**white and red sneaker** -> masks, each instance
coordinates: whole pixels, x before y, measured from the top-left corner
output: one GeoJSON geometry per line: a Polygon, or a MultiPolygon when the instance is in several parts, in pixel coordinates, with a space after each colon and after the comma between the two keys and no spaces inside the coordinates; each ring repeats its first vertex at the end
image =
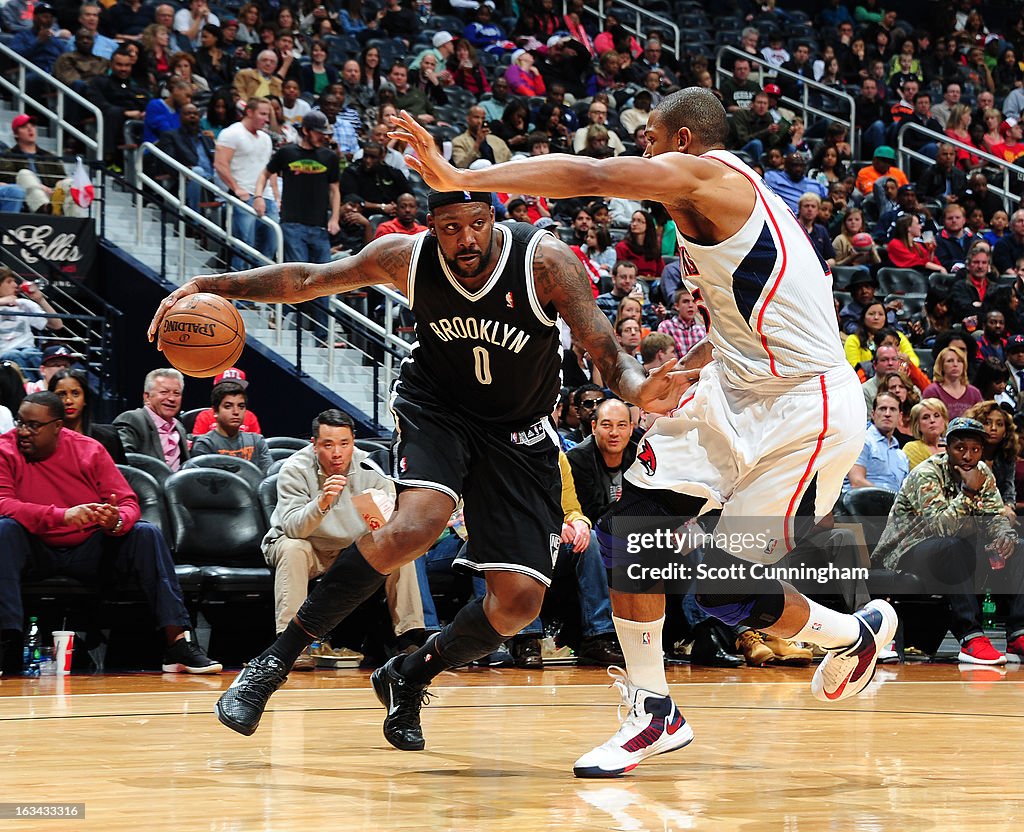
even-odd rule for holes
{"type": "Polygon", "coordinates": [[[1004,665],[1007,661],[1007,657],[996,649],[986,636],[977,636],[970,639],[962,646],[958,656],[958,662],[983,665],[1004,665]]]}
{"type": "Polygon", "coordinates": [[[897,614],[890,604],[883,600],[873,600],[853,615],[860,621],[860,635],[856,642],[847,647],[827,650],[826,655],[812,676],[811,691],[817,700],[833,702],[849,698],[861,692],[871,682],[880,653],[893,641],[898,624],[897,614]]]}
{"type": "Polygon", "coordinates": [[[574,776],[581,778],[610,778],[620,776],[630,771],[646,758],[676,750],[688,745],[695,737],[692,729],[675,706],[670,696],[664,696],[633,686],[622,668],[610,667],[608,672],[622,696],[619,712],[621,723],[619,730],[606,742],[579,758],[573,766],[574,776]],[[625,719],[621,717],[623,707],[628,709],[625,719]]]}

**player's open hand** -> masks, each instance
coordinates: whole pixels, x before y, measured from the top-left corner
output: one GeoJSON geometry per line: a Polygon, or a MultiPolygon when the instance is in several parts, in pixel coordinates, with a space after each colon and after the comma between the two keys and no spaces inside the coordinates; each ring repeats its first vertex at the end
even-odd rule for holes
{"type": "Polygon", "coordinates": [[[391,117],[392,128],[388,134],[389,138],[406,142],[414,149],[415,156],[405,156],[407,165],[421,175],[424,180],[430,187],[440,191],[463,190],[458,184],[459,171],[451,165],[438,150],[433,137],[415,118],[403,109],[399,114],[391,117]]]}
{"type": "Polygon", "coordinates": [[[696,381],[700,374],[700,368],[684,368],[681,361],[672,360],[667,362],[652,372],[642,384],[638,401],[634,402],[647,412],[661,414],[667,414],[677,408],[684,392],[696,381]]]}
{"type": "Polygon", "coordinates": [[[198,293],[204,290],[198,285],[197,278],[193,278],[166,297],[159,306],[149,326],[147,333],[148,339],[151,343],[159,330],[160,324],[164,316],[177,301],[190,294],[198,293]]]}

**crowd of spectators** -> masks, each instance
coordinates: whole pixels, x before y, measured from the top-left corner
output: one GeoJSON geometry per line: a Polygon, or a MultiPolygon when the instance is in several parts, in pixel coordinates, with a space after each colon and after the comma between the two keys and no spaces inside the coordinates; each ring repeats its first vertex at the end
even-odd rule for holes
{"type": "MultiPolygon", "coordinates": [[[[633,36],[622,26],[629,16],[612,5],[602,21],[573,1],[565,13],[551,0],[528,0],[520,4],[371,2],[246,3],[242,7],[146,5],[136,0],[75,7],[7,0],[0,17],[15,49],[98,105],[106,117],[106,162],[121,166],[126,123],[205,177],[291,229],[286,260],[346,256],[382,233],[416,233],[423,228],[423,185],[403,161],[408,148],[387,136],[388,115],[404,108],[425,124],[456,167],[485,166],[523,155],[570,153],[598,158],[645,153],[647,116],[665,95],[688,84],[711,88],[721,99],[732,126],[727,146],[751,164],[796,215],[834,277],[836,327],[804,336],[841,339],[848,359],[862,377],[869,414],[864,453],[849,475],[849,487],[883,485],[899,491],[912,467],[941,450],[947,421],[995,404],[1011,423],[1024,418],[1024,318],[1017,312],[1024,289],[1024,214],[1001,192],[1003,173],[989,157],[1015,164],[1024,156],[1024,13],[1018,4],[944,0],[928,16],[907,22],[878,2],[828,0],[805,11],[737,0],[715,8],[687,1],[676,10],[711,37],[672,53],[668,33],[653,25],[633,36]],[[827,89],[848,92],[857,102],[852,131],[841,122],[850,114],[827,89]],[[903,289],[879,292],[891,268],[906,270],[903,289]],[[722,62],[725,72],[715,75],[715,42],[740,49],[722,62]],[[808,105],[836,116],[825,119],[799,106],[806,91],[808,105]],[[898,158],[898,145],[918,155],[898,158]]],[[[649,367],[683,354],[705,335],[707,325],[687,285],[675,226],[661,205],[595,196],[553,202],[541,194],[504,193],[493,197],[499,217],[547,227],[571,246],[592,277],[594,295],[625,350],[649,367]]],[[[595,426],[603,383],[585,352],[565,336],[564,395],[556,412],[564,451],[589,492],[596,469],[610,490],[624,459],[595,426]]],[[[59,210],[64,171],[36,146],[32,119],[20,115],[11,126],[16,146],[0,156],[0,206],[13,210],[59,210]]],[[[260,451],[237,422],[238,389],[224,388],[209,424],[217,433],[198,447],[218,452],[260,451]]],[[[188,443],[170,416],[157,426],[161,454],[185,458],[188,443]]],[[[142,446],[133,433],[154,420],[124,413],[117,431],[125,450],[142,446]]],[[[235,212],[238,237],[266,250],[257,222],[235,212]]],[[[19,349],[31,348],[29,327],[46,325],[23,319],[19,349]]],[[[1023,191],[1024,171],[1009,177],[1011,195],[1023,191]]],[[[1014,491],[1000,488],[1009,515],[1017,505],[1014,491]]],[[[1015,478],[1008,461],[996,475],[1004,486],[1015,478]]],[[[629,425],[639,429],[647,417],[633,411],[629,425]]],[[[33,370],[42,356],[23,356],[33,370]]],[[[518,656],[531,661],[532,645],[518,656]]]]}

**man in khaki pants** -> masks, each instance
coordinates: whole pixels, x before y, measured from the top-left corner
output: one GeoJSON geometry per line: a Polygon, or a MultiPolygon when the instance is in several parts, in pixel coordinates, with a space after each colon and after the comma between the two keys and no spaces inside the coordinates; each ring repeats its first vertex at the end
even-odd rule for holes
{"type": "MultiPolygon", "coordinates": [[[[370,524],[385,523],[394,509],[394,485],[376,470],[363,468],[360,464],[369,454],[355,447],[353,420],[337,408],[320,413],[313,421],[311,445],[288,458],[280,470],[277,484],[278,502],[271,519],[271,528],[261,544],[266,560],[275,571],[275,610],[277,634],[284,630],[306,598],[308,581],[323,574],[341,551],[366,532],[370,524]]],[[[384,585],[396,637],[424,629],[422,602],[413,562],[391,574],[384,585]]],[[[316,659],[307,651],[296,662],[294,670],[312,670],[316,659]]]]}

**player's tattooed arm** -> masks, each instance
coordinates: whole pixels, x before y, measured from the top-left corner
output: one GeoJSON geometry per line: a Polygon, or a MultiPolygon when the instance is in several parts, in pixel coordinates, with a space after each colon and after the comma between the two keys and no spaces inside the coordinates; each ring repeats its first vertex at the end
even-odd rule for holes
{"type": "Polygon", "coordinates": [[[372,242],[355,255],[326,264],[286,263],[219,275],[207,275],[195,277],[173,292],[160,304],[148,330],[148,338],[152,341],[164,315],[181,297],[198,292],[209,292],[225,297],[272,303],[297,303],[325,295],[348,292],[365,286],[391,284],[400,292],[407,293],[408,272],[414,239],[405,235],[387,235],[372,242]]]}
{"type": "Polygon", "coordinates": [[[544,238],[535,250],[533,269],[538,298],[542,306],[552,304],[597,366],[606,385],[624,400],[637,403],[645,377],[642,365],[623,351],[607,318],[595,303],[589,278],[578,258],[565,244],[553,239],[544,238]]]}

